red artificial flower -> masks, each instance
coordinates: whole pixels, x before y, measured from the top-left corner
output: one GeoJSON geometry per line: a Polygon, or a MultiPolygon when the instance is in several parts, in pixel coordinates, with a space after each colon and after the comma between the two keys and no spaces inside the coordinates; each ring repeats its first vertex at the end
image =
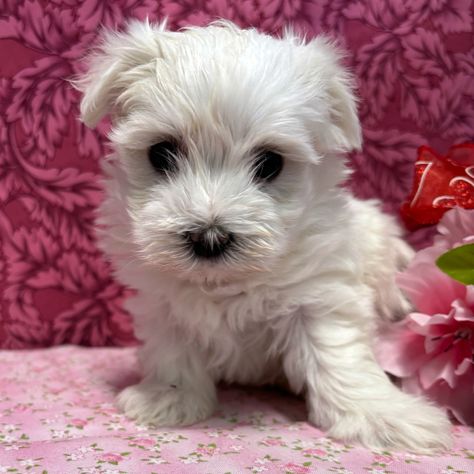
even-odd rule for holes
{"type": "Polygon", "coordinates": [[[453,146],[446,156],[441,156],[427,146],[420,147],[418,151],[418,158],[415,164],[415,170],[413,187],[409,199],[401,206],[401,215],[408,229],[413,230],[423,226],[436,224],[446,211],[456,206],[467,209],[474,209],[474,143],[468,143],[460,145],[453,146]]]}

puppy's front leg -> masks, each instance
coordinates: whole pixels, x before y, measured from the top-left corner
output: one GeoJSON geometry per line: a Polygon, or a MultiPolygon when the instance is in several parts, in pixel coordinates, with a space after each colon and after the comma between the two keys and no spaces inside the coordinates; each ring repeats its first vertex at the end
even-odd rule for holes
{"type": "Polygon", "coordinates": [[[117,398],[118,405],[126,415],[142,423],[152,423],[156,425],[166,426],[189,425],[203,420],[211,416],[217,403],[215,386],[213,381],[206,371],[199,350],[175,330],[168,327],[164,323],[159,325],[155,334],[151,329],[139,354],[145,377],[139,384],[124,389],[117,398]]]}
{"type": "Polygon", "coordinates": [[[358,441],[370,447],[385,447],[414,450],[418,452],[429,452],[450,445],[450,425],[443,412],[425,401],[401,392],[391,382],[375,361],[371,348],[370,316],[373,310],[370,297],[364,287],[350,288],[331,288],[319,294],[324,296],[317,304],[305,306],[292,322],[284,363],[284,369],[291,386],[297,393],[305,389],[310,421],[325,430],[333,437],[347,441],[358,441]]]}

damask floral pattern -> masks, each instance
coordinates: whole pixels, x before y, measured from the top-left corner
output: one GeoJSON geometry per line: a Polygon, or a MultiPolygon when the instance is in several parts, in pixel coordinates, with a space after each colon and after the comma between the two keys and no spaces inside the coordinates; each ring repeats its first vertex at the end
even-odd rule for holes
{"type": "MultiPolygon", "coordinates": [[[[364,150],[352,157],[353,176],[352,187],[358,196],[383,198],[387,212],[395,212],[408,193],[417,146],[428,144],[442,154],[453,144],[473,139],[474,121],[474,51],[472,42],[474,1],[470,0],[257,0],[113,0],[0,0],[0,214],[0,346],[7,348],[38,347],[69,342],[92,345],[126,345],[133,342],[130,320],[122,306],[127,291],[112,279],[109,267],[95,245],[93,227],[94,210],[101,198],[98,161],[107,151],[105,121],[93,132],[78,122],[78,95],[67,81],[82,70],[82,59],[94,45],[101,27],[121,28],[129,18],[169,19],[169,26],[174,29],[191,24],[201,25],[217,18],[228,18],[243,26],[254,26],[275,34],[288,24],[310,37],[321,32],[337,37],[348,50],[348,61],[357,76],[365,143],[364,150]]],[[[420,246],[429,239],[431,231],[422,229],[409,238],[420,246]]]]}
{"type": "Polygon", "coordinates": [[[306,410],[302,400],[276,391],[223,388],[219,391],[220,409],[209,421],[191,427],[174,429],[159,429],[131,422],[115,409],[113,397],[120,388],[136,379],[135,358],[132,348],[83,348],[72,346],[62,346],[49,349],[22,351],[0,351],[0,473],[84,474],[211,473],[216,474],[269,473],[303,474],[322,473],[346,474],[464,473],[474,473],[474,429],[463,427],[454,427],[455,447],[450,451],[437,456],[419,456],[407,453],[365,449],[359,446],[337,443],[306,422],[306,410]]]}

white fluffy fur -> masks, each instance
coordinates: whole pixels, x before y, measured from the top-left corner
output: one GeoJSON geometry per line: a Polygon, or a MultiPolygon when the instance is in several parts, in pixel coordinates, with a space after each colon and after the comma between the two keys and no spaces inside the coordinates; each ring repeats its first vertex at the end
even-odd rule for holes
{"type": "Polygon", "coordinates": [[[107,113],[112,113],[114,155],[104,162],[107,197],[100,210],[101,247],[112,257],[119,280],[139,291],[127,306],[135,317],[137,337],[144,342],[139,354],[145,375],[142,383],[125,389],[117,399],[126,414],[140,421],[166,425],[191,424],[211,416],[216,406],[215,383],[221,380],[246,384],[287,383],[295,393],[306,395],[310,420],[336,438],[368,445],[429,451],[450,445],[449,424],[443,412],[424,401],[399,392],[376,363],[371,348],[377,317],[393,318],[407,310],[406,303],[393,281],[394,274],[412,256],[392,218],[381,213],[375,201],[361,202],[339,186],[347,176],[342,153],[361,146],[361,133],[349,77],[340,64],[340,55],[331,43],[319,37],[307,43],[289,32],[281,40],[223,23],[171,33],[164,26],[133,22],[125,33],[108,33],[86,76],[78,84],[84,95],[81,108],[83,121],[91,126],[107,113]],[[184,250],[180,234],[216,219],[237,236],[238,248],[223,259],[211,262],[200,261],[184,250]],[[184,145],[177,172],[166,178],[158,176],[147,159],[147,147],[171,136],[184,145]],[[281,152],[286,160],[280,177],[265,185],[255,183],[250,175],[256,149],[263,147],[281,152]]]}

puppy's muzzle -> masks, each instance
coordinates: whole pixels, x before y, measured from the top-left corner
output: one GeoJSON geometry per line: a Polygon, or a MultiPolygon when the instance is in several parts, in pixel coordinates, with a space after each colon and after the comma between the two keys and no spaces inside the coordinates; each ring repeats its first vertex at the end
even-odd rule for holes
{"type": "Polygon", "coordinates": [[[234,238],[232,234],[219,226],[212,226],[185,233],[185,238],[192,250],[194,254],[198,257],[206,259],[216,259],[223,255],[231,246],[234,238]]]}

